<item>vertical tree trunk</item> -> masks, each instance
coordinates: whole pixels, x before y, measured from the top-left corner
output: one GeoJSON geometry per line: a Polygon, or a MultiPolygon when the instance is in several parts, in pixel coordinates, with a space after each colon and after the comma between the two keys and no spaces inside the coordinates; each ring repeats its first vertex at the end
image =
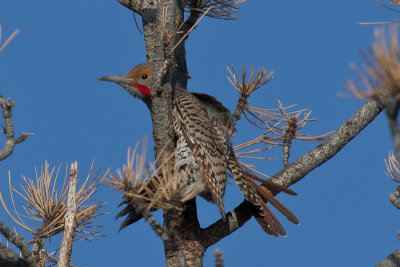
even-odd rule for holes
{"type": "Polygon", "coordinates": [[[183,251],[186,262],[188,266],[202,266],[202,262],[206,248],[203,245],[201,241],[201,231],[197,216],[197,211],[195,199],[194,199],[185,203],[185,209],[183,212],[179,212],[172,210],[166,213],[164,217],[164,227],[168,233],[173,236],[176,240],[178,247],[169,246],[164,242],[165,251],[167,266],[182,266],[180,257],[179,250],[183,251]]]}
{"type": "MultiPolygon", "coordinates": [[[[179,86],[186,89],[187,83],[187,72],[184,41],[170,54],[171,50],[180,39],[183,34],[175,34],[175,30],[183,23],[184,15],[184,8],[183,1],[179,0],[160,0],[156,1],[143,1],[141,11],[146,49],[147,60],[153,62],[153,83],[150,108],[153,125],[154,151],[157,158],[162,150],[168,153],[173,152],[175,148],[174,137],[171,118],[174,89],[179,86]],[[165,20],[163,22],[163,12],[165,20]]],[[[180,256],[183,252],[185,260],[189,266],[202,266],[202,260],[205,250],[200,241],[200,227],[197,218],[197,214],[195,200],[187,202],[184,212],[169,211],[164,216],[164,228],[173,240],[164,243],[167,266],[182,266],[182,260],[180,256]],[[170,242],[174,243],[171,247],[170,242]]]]}
{"type": "Polygon", "coordinates": [[[172,152],[175,148],[171,117],[172,109],[173,90],[177,85],[186,89],[187,83],[186,75],[187,72],[184,41],[169,55],[172,48],[179,41],[181,34],[174,35],[175,31],[183,21],[184,15],[184,7],[181,0],[159,0],[157,1],[144,1],[142,5],[142,16],[144,37],[146,46],[146,52],[147,60],[153,62],[153,82],[150,108],[153,125],[154,151],[157,158],[162,149],[167,145],[166,152],[172,152]],[[163,12],[166,13],[164,23],[163,20],[163,12]],[[167,60],[171,61],[165,69],[167,60]],[[165,29],[163,33],[163,22],[165,25],[165,29]]]}

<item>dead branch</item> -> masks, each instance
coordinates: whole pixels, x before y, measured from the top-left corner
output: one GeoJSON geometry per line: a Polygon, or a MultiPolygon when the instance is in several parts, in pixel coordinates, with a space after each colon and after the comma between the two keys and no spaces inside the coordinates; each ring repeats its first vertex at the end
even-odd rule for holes
{"type": "MultiPolygon", "coordinates": [[[[66,197],[67,193],[67,178],[68,174],[67,169],[62,188],[59,192],[56,189],[56,184],[60,168],[55,173],[55,168],[49,169],[48,163],[46,162],[39,175],[36,170],[36,180],[28,179],[22,176],[25,186],[21,186],[21,191],[17,191],[11,184],[11,176],[9,172],[9,187],[12,204],[14,211],[14,216],[8,209],[0,192],[0,201],[7,214],[20,226],[25,230],[30,232],[34,236],[30,243],[32,243],[32,251],[36,262],[40,265],[48,261],[54,262],[54,258],[51,253],[46,252],[44,245],[47,240],[63,231],[65,223],[64,217],[67,211],[66,197]],[[25,214],[16,210],[13,192],[23,199],[22,204],[25,214]],[[40,223],[39,227],[31,227],[33,221],[36,225],[40,223]],[[25,222],[27,218],[29,221],[25,222]]],[[[88,176],[76,194],[77,212],[76,216],[77,220],[76,239],[90,240],[95,236],[101,236],[98,232],[86,230],[97,226],[89,225],[94,222],[94,218],[100,215],[98,211],[104,204],[102,203],[86,204],[96,190],[100,183],[96,178],[88,184],[89,179],[92,174],[93,162],[88,176]]]]}
{"type": "Polygon", "coordinates": [[[23,133],[20,137],[16,138],[14,138],[14,130],[12,118],[12,110],[15,106],[15,102],[10,100],[11,99],[4,100],[3,96],[0,93],[0,105],[2,109],[3,117],[5,122],[5,126],[3,126],[3,132],[6,136],[6,140],[4,148],[0,152],[0,161],[5,159],[13,153],[14,148],[15,144],[17,144],[23,142],[29,136],[34,135],[30,133],[23,133]]]}
{"type": "MultiPolygon", "coordinates": [[[[13,207],[16,217],[13,216],[6,206],[1,193],[0,194],[0,201],[8,215],[20,226],[25,230],[30,232],[34,235],[34,239],[47,239],[62,232],[64,228],[64,218],[67,211],[66,199],[67,197],[67,181],[68,174],[67,169],[64,178],[63,185],[60,191],[56,191],[56,185],[58,178],[60,167],[55,173],[55,167],[49,170],[49,165],[46,161],[41,171],[40,176],[36,171],[36,179],[34,180],[22,176],[25,186],[21,186],[22,191],[16,190],[11,184],[11,175],[9,172],[9,189],[13,207]],[[12,191],[22,198],[23,202],[22,206],[26,214],[17,211],[12,191]],[[40,221],[41,227],[31,227],[21,218],[24,218],[35,222],[40,221]]],[[[101,236],[98,232],[88,231],[85,229],[96,227],[88,225],[93,222],[95,217],[99,216],[98,211],[104,204],[102,203],[86,204],[93,195],[104,177],[101,180],[95,179],[88,184],[89,178],[91,177],[93,168],[93,161],[90,171],[83,184],[77,192],[77,214],[79,239],[93,239],[90,235],[101,236]]]]}
{"type": "Polygon", "coordinates": [[[76,199],[76,192],[77,174],[78,170],[76,161],[71,164],[70,173],[69,186],[68,184],[69,189],[67,199],[67,210],[64,217],[64,232],[61,245],[59,257],[58,266],[65,267],[70,266],[70,263],[72,251],[72,246],[74,239],[76,229],[77,225],[76,210],[77,206],[76,199]]]}
{"type": "MultiPolygon", "coordinates": [[[[0,93],[0,105],[2,109],[3,117],[5,122],[5,126],[3,126],[3,132],[6,136],[6,140],[5,145],[2,151],[0,151],[0,161],[5,159],[13,153],[14,148],[15,144],[23,142],[26,138],[33,134],[27,133],[23,133],[19,138],[14,138],[14,131],[11,111],[15,106],[15,102],[10,100],[11,99],[4,100],[2,95],[0,93]]],[[[20,31],[16,29],[9,37],[0,47],[0,52],[2,52],[5,48],[11,41],[20,31]]],[[[0,24],[0,45],[1,43],[1,35],[2,29],[0,24]]]]}

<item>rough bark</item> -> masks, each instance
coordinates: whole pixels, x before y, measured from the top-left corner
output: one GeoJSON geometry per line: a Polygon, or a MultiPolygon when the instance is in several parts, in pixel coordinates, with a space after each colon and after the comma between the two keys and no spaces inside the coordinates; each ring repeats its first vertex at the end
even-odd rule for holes
{"type": "Polygon", "coordinates": [[[153,82],[150,108],[153,125],[154,148],[156,157],[158,157],[160,151],[166,146],[166,151],[172,152],[174,148],[174,138],[171,120],[172,102],[172,98],[175,86],[186,88],[187,82],[187,72],[184,41],[170,54],[171,50],[180,39],[181,34],[175,34],[175,30],[183,22],[184,14],[184,7],[182,1],[175,1],[169,0],[137,1],[117,0],[123,5],[142,16],[143,30],[145,42],[147,60],[152,62],[153,70],[153,82]],[[163,23],[163,12],[166,12],[165,20],[163,23]],[[162,27],[164,22],[165,28],[162,27]]]}
{"type": "MultiPolygon", "coordinates": [[[[154,149],[156,158],[160,159],[160,151],[172,152],[175,148],[171,117],[172,111],[172,102],[174,91],[176,87],[186,88],[187,82],[187,72],[184,41],[171,53],[172,49],[182,36],[181,34],[175,34],[175,30],[183,23],[184,13],[183,1],[162,0],[144,1],[135,1],[117,0],[123,5],[142,16],[143,30],[146,48],[146,52],[147,60],[152,62],[153,70],[153,81],[150,108],[153,126],[154,149]],[[167,12],[165,20],[163,22],[163,12],[167,12]]],[[[170,233],[171,238],[164,242],[166,258],[168,266],[182,266],[182,261],[186,261],[180,256],[183,250],[186,260],[190,266],[201,266],[204,252],[200,253],[201,243],[199,237],[191,239],[189,237],[197,236],[192,234],[193,229],[186,227],[193,224],[193,218],[197,223],[197,213],[194,200],[186,204],[187,209],[183,212],[184,216],[174,212],[167,212],[164,216],[164,228],[166,232],[170,233]]]]}
{"type": "Polygon", "coordinates": [[[166,213],[164,217],[165,221],[165,229],[174,239],[177,243],[177,246],[167,246],[169,243],[164,242],[167,266],[182,266],[182,261],[184,260],[188,266],[202,266],[202,260],[206,249],[201,242],[201,234],[200,227],[197,216],[197,209],[195,200],[194,199],[185,203],[184,211],[182,212],[172,210],[166,213]],[[180,250],[182,250],[185,258],[183,259],[180,256],[180,250]]]}
{"type": "Polygon", "coordinates": [[[58,265],[60,267],[69,267],[70,265],[72,250],[72,245],[74,240],[75,232],[77,224],[76,215],[76,194],[77,172],[77,161],[71,164],[69,186],[67,201],[67,211],[64,218],[65,220],[64,232],[60,250],[58,265]]]}

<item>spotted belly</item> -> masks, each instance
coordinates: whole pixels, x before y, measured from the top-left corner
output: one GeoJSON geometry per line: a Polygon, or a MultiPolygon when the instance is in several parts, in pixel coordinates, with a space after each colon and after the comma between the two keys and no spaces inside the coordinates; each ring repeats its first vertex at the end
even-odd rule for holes
{"type": "Polygon", "coordinates": [[[213,199],[208,187],[206,180],[201,172],[194,156],[191,149],[188,145],[184,136],[183,135],[178,138],[177,145],[177,151],[175,155],[175,168],[180,169],[181,174],[184,175],[186,170],[188,177],[187,184],[182,193],[184,195],[193,190],[197,191],[201,197],[208,201],[213,202],[213,199]],[[189,168],[188,170],[185,168],[189,168]]]}

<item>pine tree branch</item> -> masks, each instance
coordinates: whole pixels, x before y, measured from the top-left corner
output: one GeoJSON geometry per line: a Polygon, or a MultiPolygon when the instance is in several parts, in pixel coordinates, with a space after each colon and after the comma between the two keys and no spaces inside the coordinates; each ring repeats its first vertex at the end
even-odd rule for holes
{"type": "Polygon", "coordinates": [[[270,178],[274,182],[288,187],[289,186],[296,183],[313,170],[336,155],[343,147],[355,137],[378,116],[384,107],[374,98],[368,98],[355,114],[343,124],[328,138],[321,144],[298,159],[270,178]]]}

